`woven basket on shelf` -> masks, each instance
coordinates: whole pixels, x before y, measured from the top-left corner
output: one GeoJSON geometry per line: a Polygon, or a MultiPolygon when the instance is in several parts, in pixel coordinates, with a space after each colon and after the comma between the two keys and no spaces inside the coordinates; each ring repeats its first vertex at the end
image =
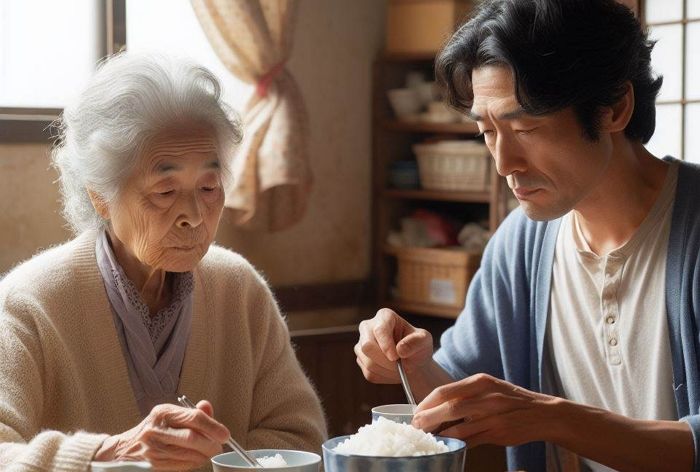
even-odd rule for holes
{"type": "Polygon", "coordinates": [[[423,188],[430,190],[461,191],[486,191],[489,186],[489,170],[490,162],[488,150],[484,144],[473,141],[441,141],[436,143],[414,145],[413,149],[418,161],[420,182],[423,188]]]}
{"type": "Polygon", "coordinates": [[[460,249],[408,248],[398,248],[396,251],[398,263],[398,291],[399,299],[406,302],[447,306],[459,308],[464,306],[467,288],[480,263],[481,253],[470,253],[460,249]]]}

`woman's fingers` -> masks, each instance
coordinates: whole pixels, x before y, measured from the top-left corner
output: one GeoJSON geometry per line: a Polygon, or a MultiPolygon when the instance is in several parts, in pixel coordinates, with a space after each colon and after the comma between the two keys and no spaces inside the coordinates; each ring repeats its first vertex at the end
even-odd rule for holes
{"type": "Polygon", "coordinates": [[[207,414],[209,416],[213,418],[214,414],[213,407],[209,401],[205,400],[202,400],[197,403],[196,407],[207,414]]]}
{"type": "Polygon", "coordinates": [[[144,456],[155,470],[188,470],[200,467],[208,463],[211,457],[216,454],[209,455],[205,455],[198,451],[166,444],[157,444],[144,450],[144,456]]]}
{"type": "Polygon", "coordinates": [[[173,448],[191,451],[205,457],[211,457],[221,452],[222,448],[220,443],[216,442],[192,429],[184,428],[167,427],[165,428],[153,428],[146,430],[142,436],[142,440],[149,446],[160,452],[166,453],[173,448]]]}
{"type": "Polygon", "coordinates": [[[219,444],[224,443],[231,434],[228,429],[205,412],[197,408],[187,408],[174,405],[165,404],[156,406],[152,411],[152,420],[155,425],[165,425],[176,428],[189,428],[219,444]]]}

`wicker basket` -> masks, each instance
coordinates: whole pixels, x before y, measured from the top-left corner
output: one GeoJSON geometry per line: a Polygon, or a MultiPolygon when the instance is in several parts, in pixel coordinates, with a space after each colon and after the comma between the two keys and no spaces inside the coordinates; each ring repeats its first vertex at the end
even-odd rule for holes
{"type": "Polygon", "coordinates": [[[430,190],[461,191],[486,191],[489,186],[489,170],[490,162],[488,150],[482,143],[471,141],[441,141],[433,144],[417,144],[412,146],[418,161],[420,181],[423,188],[430,190]]]}
{"type": "Polygon", "coordinates": [[[481,261],[481,253],[468,253],[461,249],[405,248],[400,248],[396,250],[398,262],[398,295],[400,300],[404,302],[439,305],[460,308],[464,306],[467,288],[481,261]]]}

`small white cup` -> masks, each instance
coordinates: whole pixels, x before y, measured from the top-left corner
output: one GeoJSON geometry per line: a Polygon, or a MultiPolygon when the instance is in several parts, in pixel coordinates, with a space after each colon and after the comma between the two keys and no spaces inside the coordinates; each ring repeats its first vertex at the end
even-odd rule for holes
{"type": "Polygon", "coordinates": [[[372,408],[372,421],[375,422],[380,417],[382,417],[395,422],[400,423],[410,424],[413,418],[416,406],[409,404],[390,404],[388,405],[383,405],[372,408]]]}

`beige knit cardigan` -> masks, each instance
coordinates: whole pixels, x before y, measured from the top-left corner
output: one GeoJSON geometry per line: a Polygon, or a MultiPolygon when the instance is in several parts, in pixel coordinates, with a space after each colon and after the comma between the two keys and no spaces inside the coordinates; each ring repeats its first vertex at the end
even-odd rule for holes
{"type": "MultiPolygon", "coordinates": [[[[87,471],[92,457],[107,435],[122,433],[142,420],[129,381],[127,368],[95,255],[95,232],[88,232],[67,243],[44,252],[15,268],[0,283],[0,470],[87,471]]],[[[285,448],[318,451],[326,433],[321,405],[294,355],[286,325],[265,282],[242,256],[213,245],[193,273],[195,283],[192,329],[183,364],[179,392],[196,401],[204,398],[212,402],[216,418],[229,428],[234,438],[247,448],[285,448]]]]}

